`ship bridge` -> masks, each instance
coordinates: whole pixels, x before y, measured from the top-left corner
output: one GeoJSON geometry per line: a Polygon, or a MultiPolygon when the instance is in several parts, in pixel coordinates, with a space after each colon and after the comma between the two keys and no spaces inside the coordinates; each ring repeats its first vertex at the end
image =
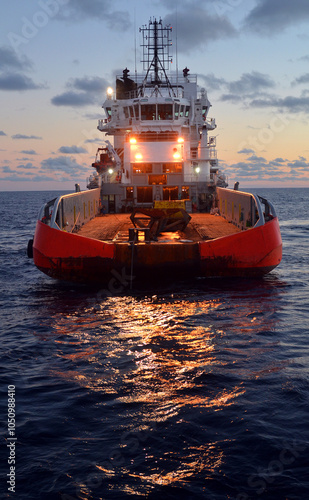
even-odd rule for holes
{"type": "Polygon", "coordinates": [[[215,120],[207,117],[211,106],[205,89],[198,87],[196,74],[190,74],[190,70],[186,67],[179,73],[169,71],[170,59],[168,52],[171,28],[162,26],[162,21],[151,21],[147,27],[141,28],[144,37],[143,50],[144,75],[136,73],[131,77],[129,68],[125,68],[121,74],[117,75],[115,89],[107,92],[107,97],[103,105],[107,117],[99,121],[98,129],[113,138],[114,151],[106,150],[113,168],[106,164],[102,172],[102,192],[113,206],[135,207],[143,206],[150,207],[154,201],[170,201],[184,199],[201,207],[207,205],[209,195],[216,181],[215,177],[218,170],[215,137],[208,137],[208,132],[216,128],[215,120]],[[116,165],[116,154],[119,160],[116,165]]]}
{"type": "Polygon", "coordinates": [[[116,98],[109,96],[103,105],[107,118],[99,120],[98,129],[109,134],[113,135],[117,129],[127,129],[134,130],[138,128],[153,130],[171,128],[175,130],[182,127],[187,127],[192,125],[196,125],[200,127],[205,126],[208,130],[212,130],[216,127],[214,119],[208,119],[207,116],[211,105],[207,97],[206,91],[202,88],[198,95],[196,88],[192,94],[189,90],[186,97],[184,94],[180,97],[164,95],[161,88],[160,92],[148,92],[142,97],[119,99],[116,92],[116,98]]]}

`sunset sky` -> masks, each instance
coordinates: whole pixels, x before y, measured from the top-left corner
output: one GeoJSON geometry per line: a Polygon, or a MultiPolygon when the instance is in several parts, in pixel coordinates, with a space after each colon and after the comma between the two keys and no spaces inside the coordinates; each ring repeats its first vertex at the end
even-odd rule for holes
{"type": "Polygon", "coordinates": [[[0,190],[73,190],[77,181],[84,190],[96,151],[105,137],[97,129],[97,120],[104,117],[102,107],[107,87],[114,85],[115,75],[128,66],[133,76],[137,60],[137,71],[141,72],[139,27],[148,23],[150,17],[160,18],[173,26],[173,69],[188,67],[191,74],[197,73],[200,86],[206,88],[212,106],[209,116],[216,119],[217,146],[221,169],[227,174],[231,186],[237,179],[242,187],[309,187],[309,0],[112,0],[11,0],[1,3],[0,76],[1,119],[0,126],[0,190]]]}

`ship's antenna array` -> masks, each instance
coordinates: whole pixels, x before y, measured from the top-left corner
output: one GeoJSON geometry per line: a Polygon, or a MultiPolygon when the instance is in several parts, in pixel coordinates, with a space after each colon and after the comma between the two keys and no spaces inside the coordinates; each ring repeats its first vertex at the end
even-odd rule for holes
{"type": "Polygon", "coordinates": [[[142,57],[143,68],[146,72],[142,88],[143,94],[148,82],[151,86],[155,85],[158,87],[168,87],[174,96],[174,92],[169,81],[166,71],[172,61],[169,51],[172,44],[171,34],[172,30],[172,26],[163,26],[161,18],[158,22],[155,18],[154,20],[149,20],[149,24],[139,28],[143,38],[142,46],[143,50],[143,59],[142,57]],[[150,83],[148,81],[149,74],[150,72],[152,77],[150,83]]]}

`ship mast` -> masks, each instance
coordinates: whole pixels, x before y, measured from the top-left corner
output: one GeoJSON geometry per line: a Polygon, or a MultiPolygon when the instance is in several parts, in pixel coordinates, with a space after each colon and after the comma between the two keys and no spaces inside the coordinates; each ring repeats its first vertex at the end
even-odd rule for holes
{"type": "Polygon", "coordinates": [[[169,64],[173,61],[169,53],[169,48],[172,44],[171,39],[172,26],[167,26],[163,27],[162,20],[158,21],[155,19],[149,21],[149,24],[140,28],[140,32],[142,32],[143,40],[142,46],[143,48],[143,57],[142,62],[144,65],[144,69],[146,72],[141,91],[141,95],[144,95],[145,88],[148,86],[154,86],[158,89],[161,87],[167,87],[172,95],[175,97],[175,95],[166,72],[169,68],[169,64]],[[154,77],[149,84],[148,80],[149,73],[153,69],[154,71],[154,77]],[[161,80],[160,73],[161,71],[164,77],[164,81],[161,80]]]}

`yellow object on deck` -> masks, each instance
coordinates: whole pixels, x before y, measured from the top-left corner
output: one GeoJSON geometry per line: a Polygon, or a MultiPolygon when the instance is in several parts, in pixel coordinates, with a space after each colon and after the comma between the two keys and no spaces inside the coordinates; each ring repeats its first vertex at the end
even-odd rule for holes
{"type": "Polygon", "coordinates": [[[166,200],[167,201],[154,201],[154,208],[159,209],[181,209],[185,210],[185,200],[174,200],[170,201],[166,200]]]}

